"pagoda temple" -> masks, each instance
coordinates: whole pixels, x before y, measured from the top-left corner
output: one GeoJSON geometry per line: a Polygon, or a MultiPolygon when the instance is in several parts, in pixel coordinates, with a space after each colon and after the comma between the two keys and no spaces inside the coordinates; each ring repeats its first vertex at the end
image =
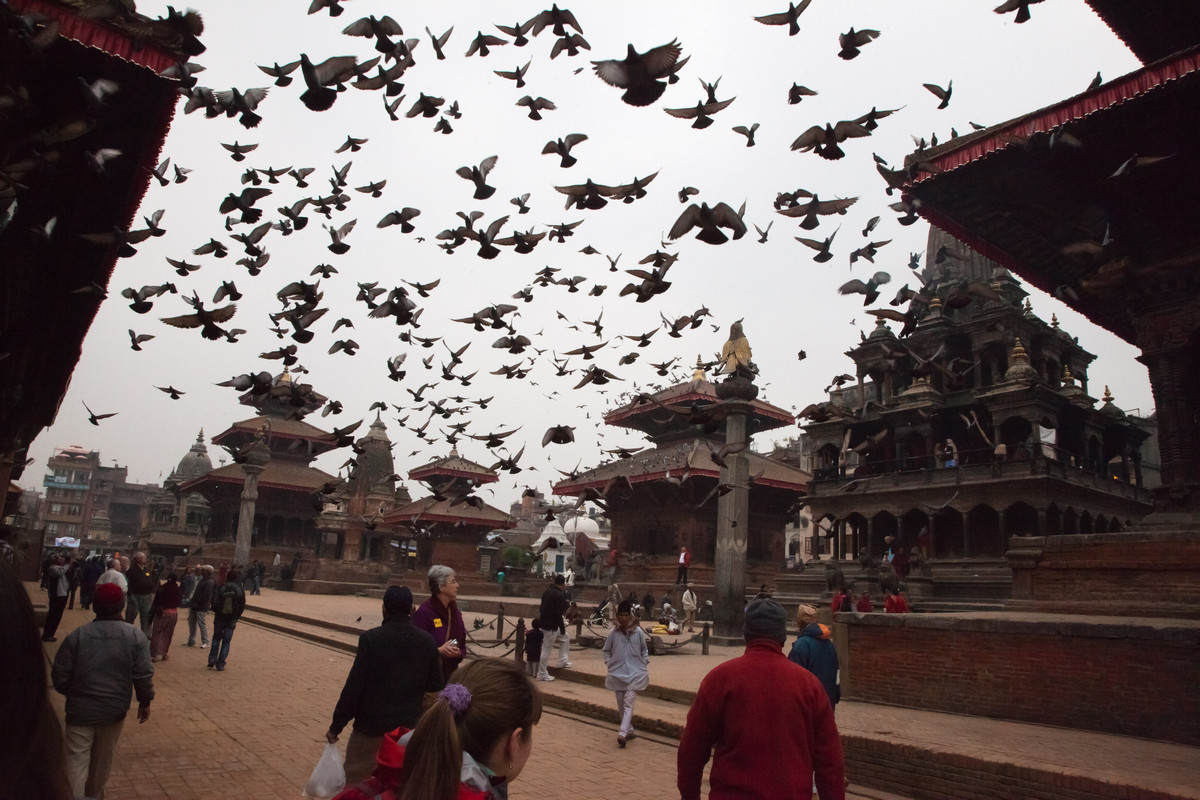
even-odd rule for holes
{"type": "Polygon", "coordinates": [[[1200,20],[1195,3],[1130,4],[1112,0],[1089,0],[1089,4],[1146,66],[1054,104],[909,156],[914,176],[902,191],[928,221],[1063,301],[1114,334],[1140,348],[1154,394],[1162,459],[1162,487],[1155,492],[1156,512],[1194,524],[1200,520],[1200,402],[1196,380],[1200,365],[1200,229],[1195,224],[1200,208],[1194,181],[1200,173],[1200,155],[1192,145],[1196,130],[1193,101],[1200,97],[1200,20]]]}
{"type": "Polygon", "coordinates": [[[990,590],[1005,597],[1011,579],[1005,556],[1011,536],[1104,533],[1123,530],[1152,510],[1139,447],[1149,437],[1148,423],[1125,416],[1106,387],[1100,406],[1089,393],[1087,368],[1095,358],[1053,320],[1048,323],[1035,316],[1021,287],[1009,273],[936,229],[931,230],[920,296],[903,315],[911,332],[899,339],[881,317],[875,330],[846,354],[854,361],[856,382],[833,393],[830,401],[805,409],[816,462],[807,501],[814,521],[830,535],[835,560],[865,555],[878,563],[888,551],[910,555],[921,565],[909,582],[910,593],[931,597],[970,590],[962,574],[994,570],[997,586],[990,590]]]}
{"type": "Polygon", "coordinates": [[[1037,608],[1056,604],[1068,586],[1080,610],[1128,613],[1140,607],[1147,582],[1168,588],[1171,600],[1157,607],[1174,616],[1192,616],[1200,595],[1200,346],[1200,229],[1194,224],[1200,209],[1194,182],[1200,174],[1200,156],[1195,147],[1195,102],[1200,96],[1200,16],[1195,3],[1130,4],[1108,0],[1089,0],[1089,4],[1145,66],[1039,110],[909,156],[912,173],[903,194],[928,221],[1047,291],[1142,351],[1153,393],[1161,461],[1161,486],[1154,489],[1154,512],[1132,530],[1103,537],[1029,537],[1013,549],[1014,595],[1037,608]],[[1087,579],[1099,567],[1111,578],[1101,584],[1087,579]]]}
{"type": "Polygon", "coordinates": [[[129,231],[157,161],[176,106],[178,83],[162,74],[204,48],[192,37],[186,42],[173,25],[135,12],[132,1],[109,19],[89,18],[79,5],[42,0],[11,0],[0,5],[0,83],[7,98],[19,98],[0,114],[0,253],[0,293],[6,299],[0,319],[6,356],[0,363],[0,487],[7,492],[24,467],[26,447],[54,419],[81,351],[82,343],[103,298],[117,258],[128,248],[116,234],[106,243],[89,241],[83,236],[129,231]],[[102,78],[117,83],[122,90],[95,103],[86,89],[102,78]],[[100,173],[89,165],[88,155],[104,147],[122,153],[100,173]]]}
{"type": "MultiPolygon", "coordinates": [[[[604,508],[612,526],[610,545],[623,555],[621,574],[627,579],[674,582],[680,547],[687,547],[692,556],[689,579],[694,582],[713,584],[718,531],[717,509],[719,497],[728,489],[722,483],[722,449],[725,445],[725,423],[715,383],[710,382],[699,364],[692,380],[637,399],[604,415],[604,423],[633,429],[646,435],[654,446],[561,480],[553,488],[553,493],[592,501],[604,508]]],[[[749,451],[749,525],[746,543],[747,585],[770,582],[785,562],[785,525],[795,517],[797,499],[805,491],[810,475],[796,468],[749,451]]],[[[755,398],[746,417],[747,436],[793,424],[791,413],[755,398]]]]}
{"type": "Polygon", "coordinates": [[[240,502],[247,473],[237,458],[261,439],[269,450],[269,459],[259,477],[251,546],[259,547],[283,547],[295,551],[306,549],[316,553],[322,544],[315,521],[322,507],[314,499],[324,488],[331,491],[339,485],[339,478],[313,466],[311,462],[319,455],[339,446],[339,438],[304,421],[302,417],[324,404],[326,398],[312,390],[310,386],[296,382],[286,368],[284,373],[276,377],[269,392],[248,391],[240,399],[241,404],[256,409],[257,415],[234,423],[211,440],[234,454],[234,462],[217,468],[177,486],[180,494],[195,493],[202,495],[209,505],[208,542],[234,541],[237,533],[240,502]]]}
{"type": "Polygon", "coordinates": [[[478,571],[480,561],[479,544],[486,534],[494,530],[513,528],[517,522],[510,515],[483,502],[474,492],[477,487],[499,480],[495,471],[461,457],[453,445],[449,455],[413,469],[408,474],[409,479],[424,482],[431,489],[431,495],[393,509],[383,516],[383,524],[397,530],[410,531],[415,549],[417,566],[422,569],[437,564],[444,564],[466,575],[478,571]]]}
{"type": "MultiPolygon", "coordinates": [[[[1097,530],[1087,531],[1083,513],[1058,528],[1047,514],[1023,515],[1036,525],[1005,526],[1013,595],[1002,613],[937,615],[839,613],[834,619],[844,625],[843,699],[1004,718],[1200,746],[1200,706],[1195,693],[1198,602],[1200,598],[1200,420],[1197,377],[1200,371],[1200,242],[1195,100],[1200,98],[1200,8],[1197,2],[1130,3],[1119,0],[1087,0],[1145,66],[1040,110],[911,155],[904,199],[931,223],[982,255],[1054,294],[1094,322],[1141,349],[1155,399],[1163,484],[1153,490],[1153,511],[1141,520],[1097,530]],[[960,659],[965,668],[930,670],[929,652],[960,659]],[[1069,682],[1036,692],[1046,675],[1070,675],[1069,682]],[[1032,666],[1021,665],[1018,653],[1036,654],[1032,666]],[[1154,687],[1153,692],[1128,692],[1134,684],[1154,687]]],[[[1010,381],[1030,381],[1034,400],[1049,401],[1049,388],[1063,397],[1058,429],[1079,432],[1055,440],[1071,457],[1050,462],[1041,448],[1019,463],[1010,445],[1004,459],[984,466],[1002,475],[1024,465],[1026,478],[1012,488],[1040,503],[1048,477],[1060,487],[1063,506],[1127,483],[1137,444],[1110,400],[1094,412],[1073,360],[1055,386],[1039,373],[1035,355],[1017,353],[1015,338],[1004,380],[988,392],[1003,391],[1010,381]],[[1081,486],[1100,459],[1108,465],[1092,487],[1081,486]]],[[[931,515],[953,507],[952,518],[969,510],[968,542],[974,537],[976,509],[957,505],[965,493],[978,491],[964,482],[944,485],[942,496],[922,506],[931,515]]],[[[879,491],[895,478],[871,474],[849,490],[879,491]]],[[[931,479],[972,469],[945,466],[924,471],[931,479]]],[[[1063,30],[1063,47],[1070,48],[1071,31],[1063,30]]]]}

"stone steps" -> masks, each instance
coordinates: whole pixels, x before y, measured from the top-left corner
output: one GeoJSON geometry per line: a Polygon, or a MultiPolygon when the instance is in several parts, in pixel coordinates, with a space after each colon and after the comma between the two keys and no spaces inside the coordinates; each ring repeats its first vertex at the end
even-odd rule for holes
{"type": "MultiPolygon", "coordinates": [[[[1016,797],[1052,800],[1200,800],[1200,748],[1067,729],[843,700],[836,709],[848,774],[857,795],[885,797],[890,793],[909,798],[970,798],[974,800],[1009,800],[1016,797]]],[[[696,643],[676,652],[651,658],[651,688],[639,697],[635,710],[635,730],[675,741],[681,734],[697,683],[710,668],[738,651],[727,649],[711,656],[702,656],[696,643]]],[[[573,669],[549,669],[556,681],[537,683],[547,705],[616,727],[617,711],[614,693],[603,688],[603,666],[594,649],[572,649],[573,669]]],[[[379,621],[371,619],[352,624],[307,618],[301,614],[252,605],[245,620],[352,653],[359,632],[379,621]]],[[[462,598],[472,609],[463,613],[469,628],[490,598],[462,598]]],[[[476,654],[491,654],[477,645],[476,654]]],[[[510,620],[514,610],[506,604],[510,620]]]]}

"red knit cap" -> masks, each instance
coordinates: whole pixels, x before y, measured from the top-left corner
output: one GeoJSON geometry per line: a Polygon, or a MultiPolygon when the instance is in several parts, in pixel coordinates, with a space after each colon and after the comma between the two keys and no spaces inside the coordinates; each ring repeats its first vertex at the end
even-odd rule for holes
{"type": "Polygon", "coordinates": [[[93,596],[93,603],[107,606],[120,604],[124,598],[124,593],[119,585],[115,583],[105,583],[97,586],[93,596]]]}

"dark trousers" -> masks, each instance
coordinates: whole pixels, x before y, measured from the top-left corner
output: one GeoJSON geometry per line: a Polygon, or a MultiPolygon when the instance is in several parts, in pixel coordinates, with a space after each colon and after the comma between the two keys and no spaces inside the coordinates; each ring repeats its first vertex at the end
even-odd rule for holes
{"type": "Polygon", "coordinates": [[[80,586],[80,607],[85,610],[90,609],[96,586],[95,584],[87,585],[82,583],[80,586]]]}
{"type": "Polygon", "coordinates": [[[72,609],[74,608],[76,593],[78,586],[77,584],[73,584],[69,586],[68,601],[67,609],[72,609]]]}
{"type": "Polygon", "coordinates": [[[678,565],[676,584],[684,584],[688,582],[688,567],[685,565],[678,565]]]}
{"type": "Polygon", "coordinates": [[[51,595],[49,598],[49,607],[43,631],[43,639],[54,638],[62,617],[67,604],[67,596],[58,597],[51,595]]]}
{"type": "Polygon", "coordinates": [[[229,654],[231,641],[234,633],[236,621],[231,621],[218,617],[214,617],[213,633],[208,661],[208,666],[215,666],[220,669],[224,669],[229,654]]]}

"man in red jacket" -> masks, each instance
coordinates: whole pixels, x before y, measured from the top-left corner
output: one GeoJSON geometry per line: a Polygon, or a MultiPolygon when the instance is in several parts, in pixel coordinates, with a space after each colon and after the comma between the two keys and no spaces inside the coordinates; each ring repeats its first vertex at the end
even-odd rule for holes
{"type": "Polygon", "coordinates": [[[804,668],[787,660],[781,649],[786,639],[786,615],[781,604],[769,598],[752,601],[745,613],[744,634],[747,644],[744,655],[713,668],[701,682],[679,745],[677,760],[677,786],[682,800],[700,800],[703,768],[712,754],[709,800],[758,797],[805,796],[814,783],[821,800],[845,800],[843,752],[832,708],[821,682],[804,668]]]}

